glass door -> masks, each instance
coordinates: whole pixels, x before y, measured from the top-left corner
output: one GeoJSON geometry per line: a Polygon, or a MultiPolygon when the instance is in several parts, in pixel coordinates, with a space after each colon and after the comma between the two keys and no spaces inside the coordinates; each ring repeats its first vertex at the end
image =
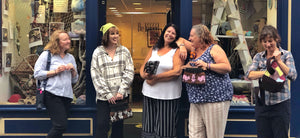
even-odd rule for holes
{"type": "Polygon", "coordinates": [[[142,98],[143,100],[142,91],[143,79],[140,77],[139,72],[140,68],[144,62],[145,57],[146,57],[148,52],[151,48],[156,42],[159,36],[161,31],[167,22],[167,14],[170,9],[171,5],[170,1],[144,0],[137,2],[129,0],[125,1],[121,0],[121,5],[119,0],[108,0],[107,3],[107,23],[110,22],[114,24],[119,28],[120,38],[121,45],[126,46],[131,53],[134,64],[135,77],[132,85],[132,89],[130,97],[131,102],[133,107],[142,108],[142,98]]]}

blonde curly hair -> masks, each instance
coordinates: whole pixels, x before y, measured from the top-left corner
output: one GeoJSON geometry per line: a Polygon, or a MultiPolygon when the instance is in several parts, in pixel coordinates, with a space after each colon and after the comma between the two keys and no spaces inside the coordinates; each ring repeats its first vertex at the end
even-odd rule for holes
{"type": "MultiPolygon", "coordinates": [[[[59,36],[61,33],[65,33],[69,36],[67,32],[63,30],[57,30],[53,32],[51,36],[50,40],[45,47],[44,50],[48,50],[53,54],[59,54],[60,50],[59,45],[59,40],[60,42],[59,36]]],[[[67,50],[64,52],[66,53],[69,51],[67,50]]]]}

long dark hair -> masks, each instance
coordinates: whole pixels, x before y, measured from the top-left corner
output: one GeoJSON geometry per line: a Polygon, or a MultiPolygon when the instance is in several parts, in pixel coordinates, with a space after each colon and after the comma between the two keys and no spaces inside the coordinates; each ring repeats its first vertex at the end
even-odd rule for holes
{"type": "Polygon", "coordinates": [[[173,27],[175,29],[176,35],[176,36],[174,41],[170,43],[170,47],[174,49],[174,48],[178,48],[178,46],[176,42],[179,38],[180,34],[179,30],[175,24],[170,23],[166,25],[163,30],[157,42],[153,48],[154,49],[158,48],[159,49],[164,47],[164,35],[168,27],[173,27]]]}

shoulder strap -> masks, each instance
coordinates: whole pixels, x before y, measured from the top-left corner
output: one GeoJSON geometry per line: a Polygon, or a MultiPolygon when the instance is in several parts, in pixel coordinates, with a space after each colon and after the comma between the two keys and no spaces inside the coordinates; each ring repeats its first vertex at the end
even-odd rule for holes
{"type": "Polygon", "coordinates": [[[272,63],[277,61],[272,61],[276,59],[275,58],[274,56],[268,59],[267,60],[267,70],[272,76],[275,72],[275,71],[272,67],[272,63]]]}
{"type": "Polygon", "coordinates": [[[50,68],[51,58],[51,53],[48,49],[47,52],[48,50],[48,54],[47,61],[46,69],[48,72],[50,68]]]}
{"type": "MultiPolygon", "coordinates": [[[[46,66],[46,70],[49,71],[50,70],[51,58],[51,52],[48,50],[47,49],[48,53],[47,62],[46,66]]],[[[43,83],[43,88],[45,91],[46,87],[46,86],[48,78],[44,80],[43,83]]],[[[39,80],[38,81],[38,87],[40,87],[40,83],[41,84],[39,80]]]]}

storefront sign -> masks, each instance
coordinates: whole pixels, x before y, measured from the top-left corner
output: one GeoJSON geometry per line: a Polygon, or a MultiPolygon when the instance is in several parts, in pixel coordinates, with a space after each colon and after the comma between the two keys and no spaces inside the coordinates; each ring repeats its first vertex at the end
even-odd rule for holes
{"type": "Polygon", "coordinates": [[[138,32],[142,31],[143,32],[147,32],[147,30],[159,30],[160,28],[159,27],[159,23],[144,23],[144,25],[141,24],[143,23],[138,23],[138,32]]]}

